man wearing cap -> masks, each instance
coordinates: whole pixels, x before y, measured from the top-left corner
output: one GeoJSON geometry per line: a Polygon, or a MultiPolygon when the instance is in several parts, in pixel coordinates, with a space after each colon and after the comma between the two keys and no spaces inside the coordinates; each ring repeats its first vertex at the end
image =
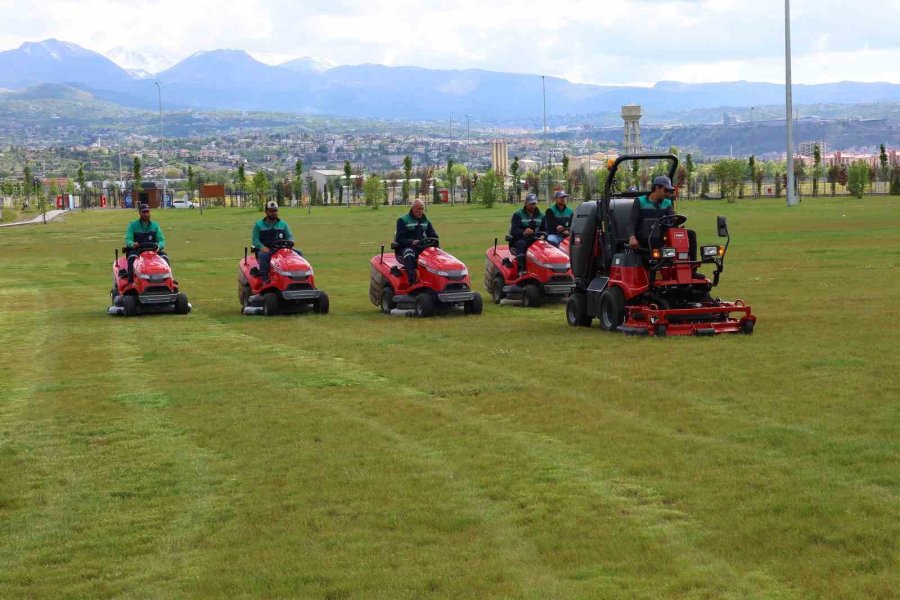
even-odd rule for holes
{"type": "Polygon", "coordinates": [[[537,206],[537,197],[533,193],[527,195],[523,208],[516,211],[512,216],[509,235],[511,239],[509,243],[510,248],[515,254],[517,260],[518,270],[520,276],[526,272],[526,257],[527,249],[537,238],[531,236],[544,230],[544,218],[537,206]]]}
{"type": "Polygon", "coordinates": [[[439,238],[430,221],[424,214],[424,203],[417,198],[412,204],[409,212],[398,219],[396,225],[395,241],[396,245],[396,257],[404,266],[409,284],[413,286],[417,281],[418,256],[423,249],[420,245],[421,240],[428,238],[439,238]]]}
{"type": "Polygon", "coordinates": [[[554,196],[555,198],[555,204],[550,206],[545,212],[545,228],[549,233],[547,241],[557,247],[569,234],[573,212],[566,204],[568,195],[565,191],[557,191],[554,196]]]}
{"type": "Polygon", "coordinates": [[[140,252],[137,248],[143,243],[155,243],[158,247],[158,254],[169,263],[169,259],[163,250],[165,246],[165,238],[158,224],[150,220],[150,208],[148,204],[140,204],[139,209],[140,218],[130,223],[126,230],[125,243],[128,266],[128,281],[133,283],[133,264],[140,252]]]}
{"type": "MultiPolygon", "coordinates": [[[[629,247],[636,249],[647,244],[649,235],[653,226],[661,217],[674,214],[674,206],[670,196],[675,191],[669,176],[658,176],[653,181],[650,194],[635,198],[631,212],[631,220],[634,226],[633,232],[629,240],[629,247]]],[[[696,260],[696,236],[694,231],[688,229],[689,247],[690,260],[696,260]]],[[[658,244],[658,239],[649,240],[651,245],[658,244]]],[[[657,230],[654,235],[658,236],[662,233],[657,230]]]]}
{"type": "MultiPolygon", "coordinates": [[[[288,225],[278,217],[278,205],[276,201],[267,201],[265,209],[265,217],[257,221],[254,225],[252,233],[252,246],[257,249],[257,255],[259,275],[265,283],[269,281],[269,272],[270,262],[273,251],[270,247],[275,241],[294,241],[293,235],[288,225]]],[[[298,248],[293,248],[296,253],[302,255],[298,248]]]]}

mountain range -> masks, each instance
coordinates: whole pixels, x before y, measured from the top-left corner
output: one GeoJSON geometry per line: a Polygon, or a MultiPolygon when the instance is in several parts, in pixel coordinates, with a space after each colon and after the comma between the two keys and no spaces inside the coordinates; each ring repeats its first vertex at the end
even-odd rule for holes
{"type": "MultiPolygon", "coordinates": [[[[51,39],[40,42],[29,42],[16,49],[0,52],[0,88],[21,90],[42,84],[63,84],[124,107],[156,109],[159,98],[155,81],[160,82],[163,105],[168,109],[188,108],[277,111],[311,114],[407,120],[438,120],[472,113],[482,122],[510,122],[538,117],[542,106],[542,81],[538,75],[506,73],[476,69],[442,70],[369,64],[324,68],[313,59],[298,59],[274,66],[262,63],[242,50],[217,50],[197,53],[151,76],[146,67],[130,72],[105,56],[70,43],[51,39]]],[[[720,107],[755,107],[784,104],[784,86],[776,84],[745,82],[691,84],[665,81],[650,87],[610,86],[573,83],[560,78],[546,77],[547,115],[592,115],[618,112],[623,104],[642,104],[647,121],[653,121],[653,114],[720,107]]],[[[900,101],[900,84],[844,82],[818,85],[795,85],[792,92],[795,104],[856,103],[900,101]]],[[[137,60],[121,48],[111,53],[121,62],[137,60]]],[[[157,59],[148,68],[165,64],[157,59]]]]}

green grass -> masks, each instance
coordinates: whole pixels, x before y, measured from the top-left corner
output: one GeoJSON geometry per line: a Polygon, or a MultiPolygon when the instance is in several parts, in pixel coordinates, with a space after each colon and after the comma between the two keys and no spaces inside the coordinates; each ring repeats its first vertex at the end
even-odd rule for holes
{"type": "MultiPolygon", "coordinates": [[[[106,315],[113,248],[120,243],[131,211],[74,213],[51,225],[0,229],[0,598],[774,598],[892,598],[899,588],[900,396],[896,366],[900,244],[900,200],[878,199],[809,199],[790,210],[779,200],[681,203],[702,241],[714,241],[715,214],[726,214],[734,237],[718,294],[751,302],[759,321],[753,337],[640,339],[567,327],[561,303],[533,310],[488,304],[483,315],[412,320],[386,317],[367,301],[368,260],[391,236],[398,209],[283,210],[332,302],[332,314],[265,319],[239,316],[234,279],[256,212],[233,209],[155,212],[165,231],[177,278],[195,306],[191,315],[121,319],[106,315]]],[[[505,232],[511,206],[494,208],[438,207],[429,210],[446,249],[468,264],[479,287],[485,248],[505,232]]]]}

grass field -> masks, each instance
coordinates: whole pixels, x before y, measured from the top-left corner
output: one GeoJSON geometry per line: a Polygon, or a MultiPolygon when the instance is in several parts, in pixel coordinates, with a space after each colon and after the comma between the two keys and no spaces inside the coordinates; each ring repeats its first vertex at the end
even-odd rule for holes
{"type": "MultiPolygon", "coordinates": [[[[399,208],[282,210],[331,299],[331,314],[267,318],[239,316],[234,278],[256,213],[239,209],[158,212],[175,272],[195,308],[189,316],[108,317],[110,264],[132,211],[73,213],[57,224],[0,229],[0,598],[834,598],[897,598],[900,587],[900,389],[896,365],[900,288],[900,199],[811,199],[790,210],[779,200],[681,203],[701,239],[714,243],[715,214],[726,214],[734,237],[718,294],[751,302],[759,321],[754,336],[642,339],[567,327],[562,303],[531,310],[486,304],[484,314],[416,320],[384,316],[367,300],[368,260],[390,238],[399,208]]],[[[467,263],[479,288],[485,248],[505,232],[510,206],[494,208],[438,207],[429,211],[446,249],[467,263]]]]}

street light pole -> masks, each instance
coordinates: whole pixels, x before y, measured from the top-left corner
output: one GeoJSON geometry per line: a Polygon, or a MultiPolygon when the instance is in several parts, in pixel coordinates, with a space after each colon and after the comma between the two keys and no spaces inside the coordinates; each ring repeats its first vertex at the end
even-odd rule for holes
{"type": "Polygon", "coordinates": [[[754,120],[754,111],[755,107],[750,107],[750,121],[751,125],[753,124],[754,120]]]}
{"type": "Polygon", "coordinates": [[[790,207],[797,204],[794,194],[794,177],[793,122],[791,68],[790,18],[790,0],[785,0],[785,59],[786,81],[785,89],[786,91],[786,143],[787,147],[786,154],[787,192],[787,206],[790,207]]]}
{"type": "MultiPolygon", "coordinates": [[[[545,76],[541,76],[542,82],[543,112],[543,124],[544,142],[546,145],[547,139],[546,103],[545,76]]],[[[549,205],[550,199],[550,172],[549,149],[545,151],[545,160],[547,172],[547,179],[545,191],[546,191],[546,198],[549,205]]]]}
{"type": "Polygon", "coordinates": [[[160,156],[163,180],[163,185],[162,204],[161,208],[166,209],[167,182],[164,152],[162,120],[161,103],[161,83],[157,81],[153,82],[157,87],[158,91],[159,113],[159,125],[160,147],[160,156]]]}

